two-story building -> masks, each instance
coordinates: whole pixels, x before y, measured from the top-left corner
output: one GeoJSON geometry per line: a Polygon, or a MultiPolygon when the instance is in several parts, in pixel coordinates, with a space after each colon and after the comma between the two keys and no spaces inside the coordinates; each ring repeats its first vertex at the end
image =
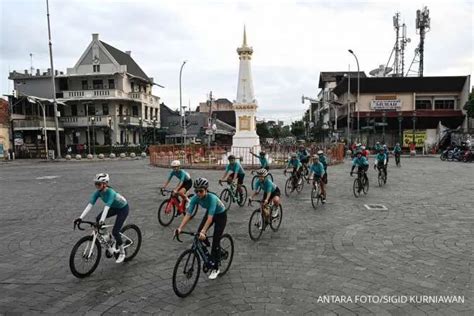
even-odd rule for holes
{"type": "MultiPolygon", "coordinates": [[[[160,98],[152,94],[152,89],[155,84],[153,78],[149,77],[133,59],[130,51],[124,52],[100,40],[98,34],[92,34],[92,40],[73,68],[68,68],[66,74],[56,72],[55,80],[57,101],[64,105],[59,106],[60,116],[59,120],[62,147],[72,145],[82,144],[97,145],[126,144],[137,145],[143,143],[142,135],[146,129],[160,127],[160,98]]],[[[35,75],[26,71],[23,73],[11,72],[9,78],[14,81],[15,96],[11,100],[15,102],[22,96],[33,96],[52,99],[52,83],[50,71],[45,72],[37,71],[35,75]]],[[[31,113],[36,116],[40,112],[31,110],[28,104],[23,103],[21,107],[13,108],[13,113],[21,115],[13,118],[17,123],[13,125],[15,130],[21,129],[21,119],[28,120],[31,113]]],[[[39,116],[33,124],[40,129],[42,125],[39,116]]],[[[47,109],[48,121],[51,117],[51,112],[47,109]]]]}

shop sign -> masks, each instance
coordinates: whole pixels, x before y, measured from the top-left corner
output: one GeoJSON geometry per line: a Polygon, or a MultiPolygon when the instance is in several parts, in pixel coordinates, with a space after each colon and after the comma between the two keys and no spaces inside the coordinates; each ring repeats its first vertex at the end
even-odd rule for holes
{"type": "Polygon", "coordinates": [[[401,101],[401,100],[396,99],[398,100],[372,100],[371,103],[371,108],[374,110],[395,110],[400,109],[402,104],[401,101]]]}

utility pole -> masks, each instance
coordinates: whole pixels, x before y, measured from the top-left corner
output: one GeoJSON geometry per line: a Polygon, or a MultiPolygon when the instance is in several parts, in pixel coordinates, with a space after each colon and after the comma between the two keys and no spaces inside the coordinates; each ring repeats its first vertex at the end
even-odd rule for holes
{"type": "Polygon", "coordinates": [[[53,98],[54,110],[54,114],[56,133],[56,140],[57,154],[58,152],[57,158],[61,158],[61,153],[60,136],[59,132],[58,111],[56,98],[55,75],[53,60],[52,46],[50,26],[49,9],[49,4],[48,0],[46,0],[47,10],[48,33],[49,43],[49,49],[51,69],[52,87],[53,98]]]}

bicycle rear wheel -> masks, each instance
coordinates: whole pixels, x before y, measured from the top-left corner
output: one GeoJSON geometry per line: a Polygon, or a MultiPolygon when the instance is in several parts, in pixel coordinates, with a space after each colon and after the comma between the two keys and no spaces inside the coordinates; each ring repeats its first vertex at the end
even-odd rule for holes
{"type": "Polygon", "coordinates": [[[171,199],[165,199],[161,204],[158,209],[157,217],[160,224],[165,227],[170,225],[172,222],[176,214],[176,207],[175,205],[171,203],[171,199]]]}
{"type": "Polygon", "coordinates": [[[247,199],[247,189],[245,185],[241,185],[241,193],[236,192],[238,196],[238,204],[240,207],[244,206],[247,199]]]}
{"type": "Polygon", "coordinates": [[[252,179],[251,183],[251,187],[252,191],[255,191],[257,180],[258,182],[258,177],[256,174],[252,179]]]}
{"type": "Polygon", "coordinates": [[[300,177],[298,180],[296,188],[297,193],[301,193],[303,189],[304,185],[304,177],[300,177]]]}
{"type": "Polygon", "coordinates": [[[223,203],[225,207],[226,211],[229,210],[230,206],[231,206],[232,200],[230,192],[230,190],[226,188],[226,189],[223,190],[220,195],[220,199],[223,203]]]}
{"type": "Polygon", "coordinates": [[[173,289],[176,295],[183,298],[189,295],[194,289],[196,285],[199,278],[200,273],[201,261],[199,256],[196,252],[191,249],[188,249],[181,254],[178,259],[175,265],[173,272],[172,283],[173,289]]]}
{"type": "Polygon", "coordinates": [[[275,232],[278,231],[282,221],[282,215],[283,213],[282,206],[280,203],[278,207],[273,206],[275,207],[272,208],[271,215],[270,225],[271,229],[275,232]]]}
{"type": "Polygon", "coordinates": [[[121,230],[121,235],[126,256],[124,262],[129,261],[133,259],[137,254],[141,246],[142,240],[142,235],[140,230],[137,225],[132,224],[124,226],[121,230]]]}
{"type": "Polygon", "coordinates": [[[251,239],[251,240],[256,241],[260,238],[263,232],[264,226],[264,222],[260,209],[256,209],[252,214],[249,221],[249,235],[251,239]]]}
{"type": "Polygon", "coordinates": [[[369,189],[369,179],[367,178],[362,180],[363,184],[363,193],[366,194],[368,193],[369,189]]]}
{"type": "Polygon", "coordinates": [[[285,194],[288,198],[289,197],[291,192],[292,192],[293,188],[292,177],[288,178],[285,184],[285,194]]]}
{"type": "Polygon", "coordinates": [[[384,182],[384,178],[382,174],[379,172],[378,179],[378,183],[380,187],[383,186],[384,182]]]}
{"type": "Polygon", "coordinates": [[[315,188],[314,186],[311,192],[311,202],[314,209],[316,209],[320,202],[321,202],[320,189],[320,188],[318,184],[315,188]]]}
{"type": "Polygon", "coordinates": [[[220,260],[219,267],[221,271],[220,272],[219,276],[222,276],[227,273],[232,263],[234,252],[234,243],[232,237],[228,234],[226,233],[221,236],[220,243],[220,260]]]}
{"type": "Polygon", "coordinates": [[[100,261],[101,255],[101,247],[100,242],[96,239],[95,243],[92,245],[93,236],[84,236],[76,243],[71,252],[69,262],[70,269],[73,275],[78,278],[83,278],[87,277],[93,273],[97,267],[100,261]]]}
{"type": "Polygon", "coordinates": [[[359,179],[357,177],[355,180],[354,178],[353,188],[353,192],[355,197],[358,198],[360,195],[362,189],[361,188],[361,184],[359,179]]]}

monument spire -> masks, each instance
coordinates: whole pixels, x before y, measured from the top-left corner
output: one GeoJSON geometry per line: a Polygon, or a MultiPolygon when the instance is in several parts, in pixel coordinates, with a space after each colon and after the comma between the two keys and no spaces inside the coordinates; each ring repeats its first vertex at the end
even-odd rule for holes
{"type": "Polygon", "coordinates": [[[243,43],[241,47],[237,48],[237,52],[240,60],[238,85],[236,102],[241,104],[256,103],[254,93],[252,76],[251,71],[251,58],[253,53],[253,49],[247,45],[246,29],[244,24],[243,43]]]}

